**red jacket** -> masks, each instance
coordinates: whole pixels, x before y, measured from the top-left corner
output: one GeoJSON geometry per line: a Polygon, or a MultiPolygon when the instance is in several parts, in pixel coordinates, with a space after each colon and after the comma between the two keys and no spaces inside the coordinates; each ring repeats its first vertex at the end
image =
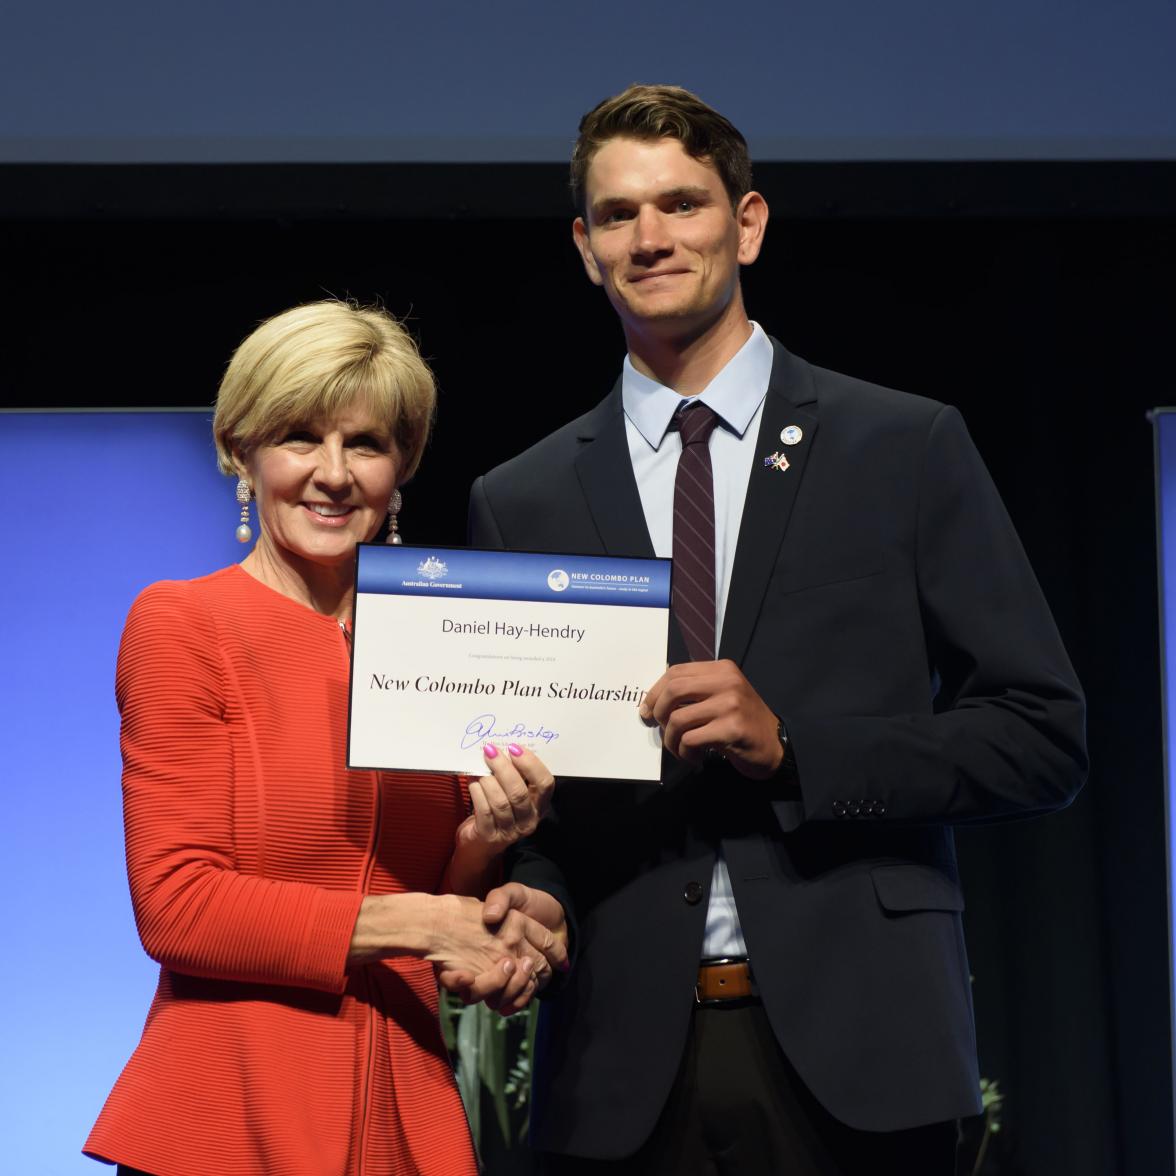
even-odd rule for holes
{"type": "Polygon", "coordinates": [[[157,583],[143,592],[131,610],[120,649],[115,690],[122,717],[123,789],[128,873],[140,939],[162,970],[141,1041],[116,1084],[84,1147],[87,1154],[163,1176],[341,1176],[412,1173],[474,1176],[475,1166],[465,1118],[439,1030],[436,983],[429,963],[404,958],[348,971],[345,957],[363,895],[438,890],[468,796],[453,776],[346,771],[348,646],[339,624],[275,592],[235,566],[194,581],[157,583]]]}

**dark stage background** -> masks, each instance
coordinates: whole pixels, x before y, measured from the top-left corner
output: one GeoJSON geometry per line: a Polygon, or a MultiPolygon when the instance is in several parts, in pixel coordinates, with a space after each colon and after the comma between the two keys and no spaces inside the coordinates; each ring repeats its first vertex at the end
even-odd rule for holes
{"type": "MultiPolygon", "coordinates": [[[[1008,1095],[999,1171],[1037,1176],[1162,1176],[1173,1171],[1166,893],[1151,440],[1145,410],[1176,399],[1171,377],[1176,298],[1176,209],[1172,165],[809,165],[761,168],[759,182],[775,212],[763,257],[744,277],[750,312],[791,349],[816,362],[960,406],[1020,531],[1088,693],[1092,778],[1071,810],[1045,820],[959,831],[983,1071],[1008,1095]]],[[[258,319],[298,302],[333,295],[379,301],[409,319],[442,383],[436,435],[419,476],[406,490],[402,529],[409,541],[462,542],[469,481],[591,405],[610,388],[624,350],[614,316],[573,255],[558,166],[309,167],[0,167],[0,258],[4,275],[0,393],[4,406],[172,406],[209,404],[229,352],[258,319]]],[[[121,511],[139,537],[170,522],[153,514],[150,485],[134,501],[109,502],[100,487],[76,507],[79,527],[90,509],[121,511]]],[[[37,498],[53,492],[53,454],[46,454],[43,483],[9,509],[35,528],[37,498]]],[[[227,480],[222,503],[209,503],[232,529],[238,512],[227,480]]],[[[20,529],[10,529],[9,558],[19,560],[20,529]]]]}

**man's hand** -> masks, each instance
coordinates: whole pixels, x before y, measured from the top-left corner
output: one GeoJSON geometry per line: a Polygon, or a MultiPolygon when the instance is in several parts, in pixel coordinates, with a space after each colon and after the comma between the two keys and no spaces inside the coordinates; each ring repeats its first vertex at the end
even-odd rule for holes
{"type": "Polygon", "coordinates": [[[499,966],[476,974],[454,969],[440,970],[438,977],[440,984],[469,1003],[483,1001],[505,1017],[525,1007],[535,993],[549,983],[553,970],[567,971],[568,965],[566,920],[561,904],[545,892],[512,881],[488,893],[482,909],[483,920],[488,931],[500,936],[506,927],[521,930],[524,941],[516,941],[514,935],[508,935],[512,947],[520,947],[525,954],[522,965],[506,972],[499,966]]]}
{"type": "Polygon", "coordinates": [[[721,753],[742,775],[756,780],[769,778],[779,769],[784,754],[778,735],[778,720],[733,661],[686,662],[669,667],[650,689],[638,708],[645,722],[656,721],[662,730],[663,744],[676,758],[699,762],[711,750],[721,753]]]}

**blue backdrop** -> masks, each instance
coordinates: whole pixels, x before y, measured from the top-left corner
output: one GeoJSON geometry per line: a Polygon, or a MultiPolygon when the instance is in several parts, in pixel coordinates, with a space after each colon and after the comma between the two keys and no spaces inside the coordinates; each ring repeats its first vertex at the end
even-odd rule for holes
{"type": "Polygon", "coordinates": [[[138,943],[128,894],[122,848],[118,719],[113,694],[115,656],[127,609],[140,589],[156,579],[192,577],[241,559],[233,484],[216,470],[208,409],[176,412],[0,413],[0,497],[12,517],[0,583],[0,710],[5,758],[0,850],[5,882],[0,891],[0,925],[4,930],[0,985],[4,1063],[0,1068],[0,1167],[5,1172],[42,1176],[107,1172],[79,1154],[84,1138],[118,1072],[138,1040],[158,971],[138,943]]]}
{"type": "MultiPolygon", "coordinates": [[[[1163,705],[1164,731],[1168,865],[1169,950],[1170,985],[1176,983],[1176,936],[1173,932],[1173,911],[1176,904],[1176,865],[1172,851],[1176,845],[1176,757],[1173,753],[1173,739],[1176,735],[1176,409],[1162,409],[1154,413],[1157,492],[1158,564],[1160,575],[1160,591],[1162,654],[1162,678],[1165,696],[1163,705]]],[[[1176,1010],[1176,989],[1169,989],[1174,993],[1173,1005],[1176,1010]]],[[[1174,1059],[1174,1079],[1176,1079],[1176,1059],[1174,1059]]]]}
{"type": "Polygon", "coordinates": [[[679,82],[697,91],[741,127],[756,159],[829,159],[1176,158],[1176,7],[1171,0],[987,0],[756,0],[736,7],[705,0],[599,7],[535,0],[443,0],[414,4],[346,0],[327,6],[316,0],[207,0],[197,7],[144,0],[30,0],[7,6],[0,43],[0,161],[199,161],[566,160],[580,114],[633,81],[679,82]]]}

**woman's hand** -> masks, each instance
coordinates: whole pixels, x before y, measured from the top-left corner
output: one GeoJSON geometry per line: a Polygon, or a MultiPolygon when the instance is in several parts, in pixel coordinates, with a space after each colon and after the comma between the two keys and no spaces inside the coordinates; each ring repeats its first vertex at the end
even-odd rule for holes
{"type": "Polygon", "coordinates": [[[524,1008],[533,996],[547,984],[555,971],[567,971],[570,966],[567,949],[568,936],[564,910],[559,902],[547,893],[512,881],[491,891],[482,907],[482,919],[489,930],[504,931],[512,938],[521,931],[525,941],[521,946],[528,956],[517,969],[492,968],[479,974],[456,969],[438,968],[439,983],[469,1003],[483,1001],[505,1017],[524,1008]]]}
{"type": "Polygon", "coordinates": [[[529,976],[541,965],[548,966],[544,956],[529,943],[525,917],[515,913],[493,925],[487,925],[483,915],[483,904],[476,899],[457,895],[439,896],[431,946],[423,956],[434,964],[438,974],[484,974],[506,984],[512,976],[529,976]]]}
{"type": "Polygon", "coordinates": [[[482,751],[491,774],[470,782],[469,790],[474,812],[457,828],[456,847],[459,853],[464,848],[480,850],[485,857],[496,857],[512,844],[533,833],[549,808],[555,781],[551,773],[535,754],[513,743],[501,748],[486,744],[482,751]]]}
{"type": "Polygon", "coordinates": [[[499,858],[509,846],[534,832],[549,809],[555,781],[550,772],[536,755],[513,743],[501,748],[487,743],[482,751],[491,774],[472,781],[468,787],[474,812],[458,826],[455,835],[455,847],[443,880],[442,891],[481,897],[501,879],[499,858]]]}
{"type": "Polygon", "coordinates": [[[524,988],[534,973],[567,966],[565,944],[521,909],[504,906],[500,917],[488,923],[481,900],[459,895],[409,894],[369,896],[363,900],[352,938],[349,964],[359,964],[405,955],[431,960],[440,975],[480,981],[476,991],[524,988]]]}

